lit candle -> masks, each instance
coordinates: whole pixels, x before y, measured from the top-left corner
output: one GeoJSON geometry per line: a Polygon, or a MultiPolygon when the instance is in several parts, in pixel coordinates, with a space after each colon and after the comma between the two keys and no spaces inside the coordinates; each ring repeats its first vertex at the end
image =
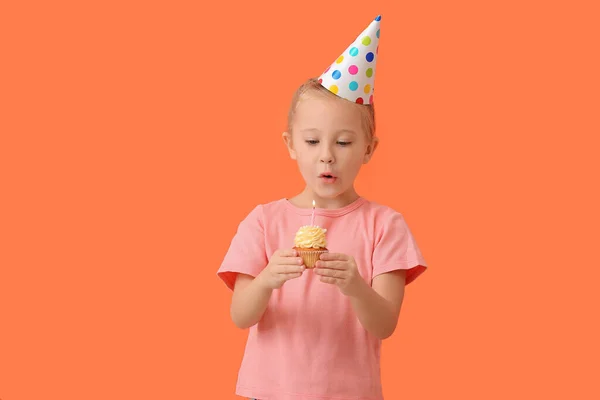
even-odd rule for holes
{"type": "Polygon", "coordinates": [[[313,206],[312,213],[311,222],[311,226],[314,226],[314,221],[315,205],[315,200],[313,200],[312,203],[312,208],[313,206]]]}

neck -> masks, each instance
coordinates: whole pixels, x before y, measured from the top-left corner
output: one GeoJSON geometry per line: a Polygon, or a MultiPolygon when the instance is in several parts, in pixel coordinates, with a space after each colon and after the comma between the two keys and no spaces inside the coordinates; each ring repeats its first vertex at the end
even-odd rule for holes
{"type": "Polygon", "coordinates": [[[299,207],[306,208],[312,208],[312,201],[315,200],[317,208],[334,209],[342,208],[350,204],[355,201],[360,197],[353,186],[345,192],[333,198],[325,197],[321,197],[310,188],[307,185],[302,192],[290,199],[293,204],[299,207]]]}

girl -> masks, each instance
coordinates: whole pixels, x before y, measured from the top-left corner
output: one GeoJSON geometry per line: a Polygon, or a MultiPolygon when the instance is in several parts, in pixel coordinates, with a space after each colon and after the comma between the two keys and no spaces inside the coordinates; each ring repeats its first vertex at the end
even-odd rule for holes
{"type": "Polygon", "coordinates": [[[380,18],[379,16],[318,79],[310,79],[299,88],[293,98],[288,117],[288,129],[282,136],[291,157],[296,161],[306,185],[298,195],[256,206],[240,224],[217,274],[232,291],[231,318],[240,329],[250,329],[235,393],[251,399],[288,400],[360,399],[383,400],[379,362],[381,341],[391,336],[396,327],[404,294],[404,288],[425,270],[426,264],[411,232],[401,214],[388,207],[366,199],[355,191],[354,181],[362,165],[370,161],[378,144],[372,100],[372,82],[380,18]],[[307,269],[294,247],[295,233],[311,219],[313,199],[317,205],[314,224],[326,230],[328,252],[321,255],[314,268],[307,269]]]}

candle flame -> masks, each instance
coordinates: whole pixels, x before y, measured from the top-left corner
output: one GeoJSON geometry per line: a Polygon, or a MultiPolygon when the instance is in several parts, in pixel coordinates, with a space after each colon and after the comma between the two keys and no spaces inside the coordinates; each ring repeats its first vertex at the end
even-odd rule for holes
{"type": "Polygon", "coordinates": [[[312,201],[313,209],[315,206],[315,200],[312,201]]]}

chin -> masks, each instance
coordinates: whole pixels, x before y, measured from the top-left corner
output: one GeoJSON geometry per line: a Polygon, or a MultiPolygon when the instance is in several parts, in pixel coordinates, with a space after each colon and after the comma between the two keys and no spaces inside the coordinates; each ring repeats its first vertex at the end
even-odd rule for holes
{"type": "Polygon", "coordinates": [[[312,187],[313,192],[320,197],[326,199],[334,199],[344,194],[347,190],[347,189],[342,190],[337,188],[325,188],[319,187],[319,185],[312,187]]]}

